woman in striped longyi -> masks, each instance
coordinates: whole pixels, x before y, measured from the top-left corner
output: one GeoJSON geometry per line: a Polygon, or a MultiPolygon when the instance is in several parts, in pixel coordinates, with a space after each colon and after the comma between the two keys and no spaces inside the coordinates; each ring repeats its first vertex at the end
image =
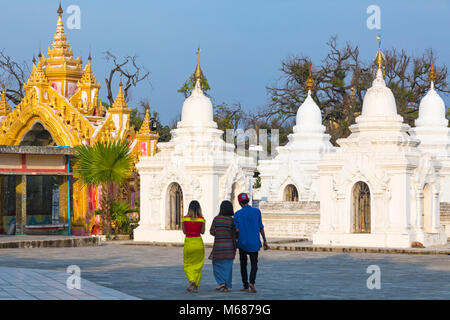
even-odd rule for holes
{"type": "Polygon", "coordinates": [[[236,232],[233,221],[233,215],[234,213],[232,203],[229,201],[224,201],[221,203],[219,215],[214,218],[209,233],[215,237],[213,249],[209,257],[212,260],[214,276],[219,286],[215,289],[226,292],[232,287],[232,271],[233,261],[235,257],[236,249],[236,232]]]}

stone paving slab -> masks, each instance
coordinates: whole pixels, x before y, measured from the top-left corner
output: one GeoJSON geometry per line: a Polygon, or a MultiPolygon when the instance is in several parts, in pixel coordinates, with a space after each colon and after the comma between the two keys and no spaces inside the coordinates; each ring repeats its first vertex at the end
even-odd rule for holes
{"type": "Polygon", "coordinates": [[[272,250],[300,251],[319,252],[353,253],[370,253],[393,254],[425,254],[423,255],[435,254],[450,255],[450,242],[445,245],[425,248],[379,248],[357,247],[331,246],[321,246],[313,245],[311,241],[305,241],[301,242],[288,242],[280,244],[268,244],[272,250]]]}
{"type": "MultiPolygon", "coordinates": [[[[369,253],[392,254],[425,254],[423,255],[435,254],[450,255],[450,241],[445,245],[426,248],[378,248],[356,247],[332,246],[321,246],[313,245],[312,242],[302,238],[296,239],[282,239],[274,238],[272,239],[267,239],[269,244],[270,250],[293,251],[318,252],[352,253],[369,253]]],[[[183,243],[152,242],[136,241],[129,240],[131,241],[122,241],[119,243],[126,245],[144,245],[170,247],[183,247],[183,243]]],[[[212,248],[212,244],[205,244],[205,248],[212,248]]]]}
{"type": "Polygon", "coordinates": [[[67,287],[67,281],[71,274],[52,270],[29,269],[23,268],[0,267],[0,300],[7,300],[11,299],[18,300],[97,300],[101,299],[116,300],[136,300],[137,298],[113,289],[101,286],[85,279],[81,278],[80,283],[80,289],[75,288],[71,289],[67,287]]]}
{"type": "MultiPolygon", "coordinates": [[[[190,300],[243,300],[342,299],[450,299],[450,258],[445,255],[422,255],[363,253],[310,252],[270,250],[260,252],[256,285],[258,292],[254,294],[240,292],[241,284],[238,256],[234,261],[233,270],[233,287],[229,293],[218,292],[213,289],[218,285],[214,279],[211,260],[205,259],[200,290],[198,294],[189,293],[185,290],[188,284],[183,269],[183,247],[135,246],[125,245],[115,242],[110,242],[96,247],[9,249],[0,250],[0,267],[59,271],[67,278],[66,270],[69,265],[79,265],[82,278],[97,285],[113,289],[133,297],[145,299],[190,300]],[[369,266],[379,266],[381,277],[381,290],[371,290],[367,288],[367,281],[371,274],[367,272],[369,266]]],[[[5,287],[11,289],[17,288],[26,292],[17,291],[17,295],[34,295],[45,278],[40,277],[40,272],[23,284],[28,275],[17,273],[16,278],[17,283],[11,282],[5,287]]],[[[63,292],[58,295],[53,288],[55,284],[51,280],[43,282],[50,288],[44,293],[49,299],[56,294],[56,298],[69,299],[70,292],[63,292]]],[[[56,286],[65,284],[63,275],[56,282],[56,286]]],[[[93,289],[97,300],[109,296],[99,294],[93,289]]],[[[89,296],[93,293],[86,291],[82,299],[94,299],[89,296]]],[[[209,255],[211,249],[206,248],[205,257],[209,255]]]]}
{"type": "Polygon", "coordinates": [[[97,246],[101,244],[101,241],[99,237],[85,236],[65,236],[55,235],[51,236],[39,235],[17,235],[12,236],[0,235],[0,249],[15,248],[33,248],[56,247],[69,247],[92,246],[97,246]]]}

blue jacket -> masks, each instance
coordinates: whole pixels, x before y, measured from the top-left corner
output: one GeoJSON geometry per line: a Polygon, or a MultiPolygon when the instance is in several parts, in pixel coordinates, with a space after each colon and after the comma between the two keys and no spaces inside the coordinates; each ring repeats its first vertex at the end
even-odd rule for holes
{"type": "Polygon", "coordinates": [[[237,243],[237,247],[242,249],[247,252],[258,252],[262,246],[260,238],[260,230],[264,228],[262,221],[261,212],[258,208],[253,208],[250,206],[245,206],[236,212],[234,216],[234,222],[236,229],[239,229],[238,239],[237,243]]]}

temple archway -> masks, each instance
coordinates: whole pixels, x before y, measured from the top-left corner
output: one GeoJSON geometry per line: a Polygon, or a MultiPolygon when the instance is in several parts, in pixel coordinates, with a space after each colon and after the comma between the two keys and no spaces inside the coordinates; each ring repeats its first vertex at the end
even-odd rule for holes
{"type": "Polygon", "coordinates": [[[293,202],[298,202],[299,200],[299,196],[298,191],[295,185],[291,184],[290,184],[286,186],[284,190],[284,201],[293,202]]]}
{"type": "Polygon", "coordinates": [[[28,132],[24,135],[19,145],[22,146],[55,146],[57,145],[55,141],[49,131],[39,122],[35,122],[28,132]]]}
{"type": "Polygon", "coordinates": [[[7,145],[19,145],[23,139],[36,124],[37,123],[41,124],[50,134],[57,145],[62,146],[74,146],[80,144],[81,142],[75,132],[66,124],[57,117],[54,114],[50,107],[44,106],[39,106],[32,110],[30,106],[23,106],[19,116],[11,114],[4,122],[7,125],[2,128],[5,134],[0,134],[0,144],[7,145]]]}
{"type": "Polygon", "coordinates": [[[429,184],[425,184],[423,191],[422,213],[423,228],[425,232],[430,233],[431,233],[431,227],[432,205],[432,197],[431,190],[429,184]]]}
{"type": "Polygon", "coordinates": [[[167,225],[167,229],[172,230],[181,230],[181,221],[183,214],[183,193],[180,185],[174,182],[170,185],[168,189],[167,202],[167,218],[168,216],[167,225]]]}
{"type": "Polygon", "coordinates": [[[371,220],[370,191],[369,186],[365,183],[359,180],[354,186],[352,192],[352,233],[371,233],[371,220]]]}

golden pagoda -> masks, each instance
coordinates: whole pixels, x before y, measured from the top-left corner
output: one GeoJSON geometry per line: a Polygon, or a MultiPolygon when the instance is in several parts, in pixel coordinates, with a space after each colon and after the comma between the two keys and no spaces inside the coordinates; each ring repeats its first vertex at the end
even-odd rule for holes
{"type": "MultiPolygon", "coordinates": [[[[98,141],[129,140],[133,155],[136,159],[142,155],[152,155],[156,150],[155,146],[159,136],[150,130],[139,132],[138,136],[130,124],[131,111],[124,97],[123,87],[121,82],[115,101],[107,111],[104,107],[99,97],[100,83],[96,80],[92,68],[92,59],[90,53],[87,63],[84,67],[80,58],[75,58],[69,44],[64,28],[61,3],[57,11],[58,16],[56,29],[51,46],[47,51],[47,56],[39,54],[37,62],[33,57],[32,73],[24,86],[25,95],[21,102],[13,109],[7,103],[4,85],[0,102],[0,145],[13,146],[22,146],[26,139],[28,145],[33,145],[29,134],[38,127],[47,132],[52,141],[50,145],[73,147],[82,144],[91,145],[98,141]]],[[[83,186],[74,178],[73,187],[73,233],[84,234],[88,233],[93,223],[93,211],[98,208],[100,202],[97,189],[83,186]]],[[[61,187],[60,194],[66,192],[61,187]]],[[[64,208],[60,207],[60,211],[64,213],[64,208]]]]}

